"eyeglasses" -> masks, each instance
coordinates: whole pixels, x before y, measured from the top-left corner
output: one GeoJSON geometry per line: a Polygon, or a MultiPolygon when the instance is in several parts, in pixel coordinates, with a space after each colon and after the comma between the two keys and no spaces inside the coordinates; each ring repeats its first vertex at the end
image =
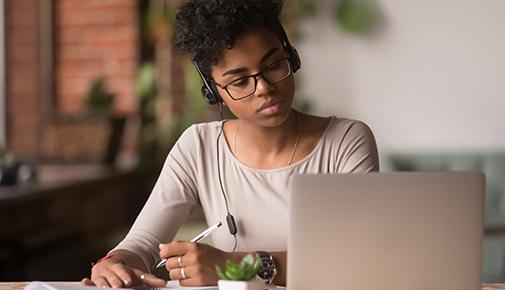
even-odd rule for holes
{"type": "Polygon", "coordinates": [[[260,71],[252,75],[245,76],[232,81],[225,85],[221,85],[215,82],[214,83],[221,88],[227,91],[228,95],[234,100],[240,100],[250,96],[255,92],[257,84],[258,77],[261,76],[270,84],[272,85],[288,78],[292,73],[290,64],[288,58],[282,58],[260,71]]]}

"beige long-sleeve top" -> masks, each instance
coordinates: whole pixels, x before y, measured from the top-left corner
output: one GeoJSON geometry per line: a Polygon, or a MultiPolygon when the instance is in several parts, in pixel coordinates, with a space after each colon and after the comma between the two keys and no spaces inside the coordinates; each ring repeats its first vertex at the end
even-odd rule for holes
{"type": "Polygon", "coordinates": [[[149,270],[159,259],[159,251],[158,244],[171,241],[180,227],[195,207],[201,206],[208,224],[214,224],[220,221],[224,224],[212,236],[214,246],[225,251],[232,251],[235,239],[229,234],[226,224],[226,208],[218,178],[217,151],[219,151],[219,163],[223,186],[228,199],[230,211],[234,216],[238,226],[237,243],[237,251],[265,250],[269,251],[286,250],[287,246],[289,182],[291,177],[297,174],[314,174],[343,173],[377,171],[379,166],[376,144],[371,131],[363,122],[347,119],[332,117],[320,141],[313,151],[301,160],[286,167],[275,169],[257,169],[249,167],[235,158],[223,135],[217,140],[222,127],[222,121],[218,121],[193,125],[183,133],[166,158],[163,168],[150,196],[129,232],[114,250],[123,249],[136,253],[144,262],[149,270]]]}

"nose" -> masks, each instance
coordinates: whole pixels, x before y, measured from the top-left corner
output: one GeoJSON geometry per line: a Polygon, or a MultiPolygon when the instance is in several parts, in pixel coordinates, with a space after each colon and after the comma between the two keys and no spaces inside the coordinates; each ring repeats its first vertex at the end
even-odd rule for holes
{"type": "Polygon", "coordinates": [[[256,77],[256,86],[255,95],[257,96],[261,96],[265,95],[269,93],[273,90],[273,85],[268,82],[263,76],[264,75],[260,75],[256,77]]]}

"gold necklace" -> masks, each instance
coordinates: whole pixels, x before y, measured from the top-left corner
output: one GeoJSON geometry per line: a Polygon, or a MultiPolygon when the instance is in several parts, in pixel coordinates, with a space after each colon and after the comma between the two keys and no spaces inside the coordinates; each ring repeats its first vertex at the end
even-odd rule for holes
{"type": "MultiPolygon", "coordinates": [[[[295,143],[292,150],[290,158],[288,162],[287,166],[290,166],[292,162],[296,152],[296,150],[298,146],[301,135],[301,130],[302,128],[301,123],[301,119],[299,115],[298,111],[295,110],[296,116],[298,123],[298,131],[295,143]]],[[[234,136],[233,151],[238,158],[238,155],[236,149],[237,134],[239,129],[241,125],[241,121],[239,119],[239,123],[235,129],[234,136]]]]}
{"type": "Polygon", "coordinates": [[[298,130],[297,137],[295,143],[295,144],[292,151],[291,156],[287,165],[288,166],[290,166],[295,154],[297,147],[298,146],[301,135],[301,130],[302,128],[301,123],[301,119],[299,115],[298,111],[295,110],[296,114],[296,116],[298,123],[298,130]]]}

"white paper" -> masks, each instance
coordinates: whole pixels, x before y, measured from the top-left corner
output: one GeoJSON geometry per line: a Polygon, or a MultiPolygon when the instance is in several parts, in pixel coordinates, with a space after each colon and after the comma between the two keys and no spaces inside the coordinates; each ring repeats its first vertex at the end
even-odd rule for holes
{"type": "MultiPolygon", "coordinates": [[[[81,284],[73,282],[45,282],[36,281],[28,283],[24,290],[103,290],[103,288],[96,287],[92,286],[85,286],[81,284]]],[[[168,290],[172,289],[189,290],[218,290],[217,286],[201,287],[185,287],[181,286],[175,281],[168,281],[166,286],[161,288],[142,287],[130,288],[115,288],[118,289],[127,289],[158,290],[168,290]]]]}

